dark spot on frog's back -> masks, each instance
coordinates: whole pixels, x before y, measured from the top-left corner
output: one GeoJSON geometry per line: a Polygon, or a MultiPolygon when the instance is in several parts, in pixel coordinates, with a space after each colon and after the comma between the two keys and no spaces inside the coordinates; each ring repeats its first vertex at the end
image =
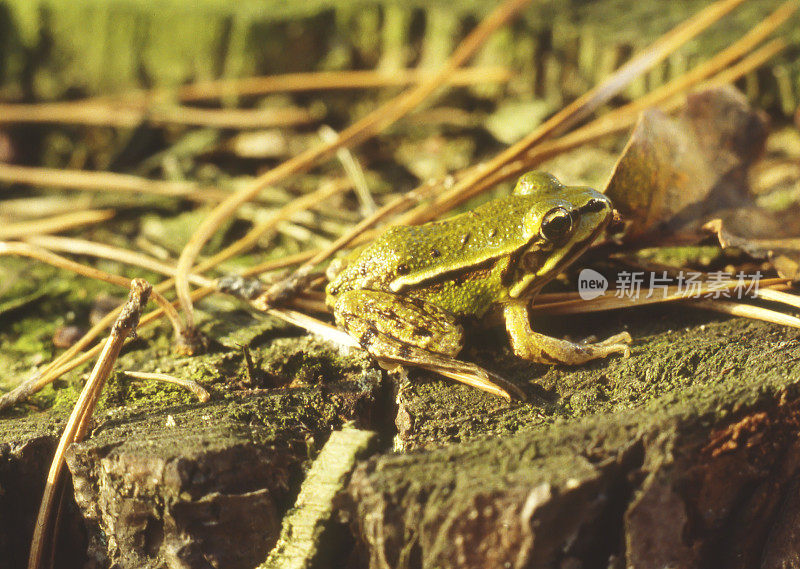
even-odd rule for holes
{"type": "Polygon", "coordinates": [[[431,257],[436,258],[438,258],[441,254],[439,250],[435,248],[432,248],[430,252],[431,257]]]}
{"type": "Polygon", "coordinates": [[[471,235],[468,233],[466,233],[461,236],[460,241],[461,245],[466,245],[469,240],[471,235]]]}
{"type": "Polygon", "coordinates": [[[365,348],[369,347],[372,343],[377,333],[376,327],[370,325],[360,336],[358,339],[360,345],[365,348]]]}
{"type": "Polygon", "coordinates": [[[410,272],[410,268],[408,264],[404,263],[399,263],[401,264],[397,265],[396,270],[397,274],[401,275],[405,275],[409,273],[410,272]]]}
{"type": "Polygon", "coordinates": [[[424,327],[416,326],[413,331],[413,335],[417,337],[421,337],[428,338],[432,337],[432,333],[430,329],[424,327]]]}
{"type": "Polygon", "coordinates": [[[494,238],[497,234],[497,229],[495,228],[491,228],[488,233],[488,237],[490,238],[494,238]]]}

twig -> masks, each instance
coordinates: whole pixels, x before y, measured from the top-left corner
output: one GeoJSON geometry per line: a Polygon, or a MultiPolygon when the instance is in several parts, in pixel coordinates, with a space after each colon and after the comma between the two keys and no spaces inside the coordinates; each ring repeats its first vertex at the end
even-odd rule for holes
{"type": "Polygon", "coordinates": [[[40,569],[43,557],[51,529],[50,524],[52,510],[61,483],[64,466],[64,453],[70,445],[83,439],[88,429],[89,421],[104,384],[111,372],[125,340],[136,328],[143,308],[146,303],[152,288],[150,284],[140,278],[131,282],[131,291],[128,301],[112,329],[99,358],[72,411],[58,445],[49,471],[33,534],[28,565],[28,569],[40,569]]]}
{"type": "Polygon", "coordinates": [[[115,215],[115,210],[86,210],[73,212],[35,220],[12,223],[5,223],[0,226],[0,240],[15,239],[32,235],[51,233],[64,231],[109,220],[115,215]]]}
{"type": "Polygon", "coordinates": [[[331,156],[340,148],[361,143],[411,111],[443,85],[454,70],[462,65],[471,57],[493,32],[514,16],[527,4],[529,0],[507,0],[482,21],[460,44],[443,68],[415,87],[370,113],[341,132],[336,141],[318,146],[300,154],[262,175],[249,186],[237,192],[219,205],[203,221],[184,248],[178,262],[176,277],[176,291],[190,329],[195,324],[188,280],[188,276],[196,259],[203,247],[224,221],[244,203],[252,198],[265,187],[294,174],[305,172],[318,162],[331,156]]]}

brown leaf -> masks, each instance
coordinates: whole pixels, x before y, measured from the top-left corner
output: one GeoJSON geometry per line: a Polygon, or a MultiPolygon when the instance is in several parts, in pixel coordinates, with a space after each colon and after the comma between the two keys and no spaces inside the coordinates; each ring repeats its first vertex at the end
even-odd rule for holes
{"type": "Polygon", "coordinates": [[[721,219],[714,219],[704,225],[703,230],[716,234],[722,248],[738,248],[754,258],[769,260],[777,271],[780,276],[794,280],[800,280],[800,238],[766,239],[745,238],[734,234],[729,231],[721,219]]]}
{"type": "Polygon", "coordinates": [[[671,118],[656,109],[645,111],[641,116],[606,188],[606,193],[629,224],[624,240],[662,244],[693,242],[702,237],[701,224],[713,217],[722,218],[735,227],[747,226],[754,236],[768,234],[775,229],[775,223],[769,214],[756,209],[751,198],[747,178],[748,169],[763,151],[767,133],[767,119],[764,113],[749,107],[744,96],[731,87],[720,87],[696,93],[688,96],[686,106],[677,118],[671,118]]]}

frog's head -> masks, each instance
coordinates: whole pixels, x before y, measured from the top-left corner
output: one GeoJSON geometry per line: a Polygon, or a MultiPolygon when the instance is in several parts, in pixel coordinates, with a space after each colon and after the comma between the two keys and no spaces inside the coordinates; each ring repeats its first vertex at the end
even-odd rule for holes
{"type": "Polygon", "coordinates": [[[523,217],[524,230],[531,238],[519,259],[517,276],[509,291],[512,297],[534,294],[545,284],[580,256],[607,226],[613,215],[613,206],[607,197],[591,188],[579,186],[565,186],[551,175],[541,172],[529,172],[520,178],[514,190],[514,195],[530,197],[529,209],[523,217]]]}

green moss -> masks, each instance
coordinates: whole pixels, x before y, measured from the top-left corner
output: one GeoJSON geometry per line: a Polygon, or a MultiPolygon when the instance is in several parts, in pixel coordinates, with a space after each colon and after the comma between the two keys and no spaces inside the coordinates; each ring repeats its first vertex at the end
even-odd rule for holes
{"type": "Polygon", "coordinates": [[[705,267],[713,264],[723,262],[726,258],[728,254],[722,250],[719,246],[685,246],[681,247],[664,247],[648,249],[643,249],[637,252],[636,256],[643,261],[647,261],[674,267],[686,267],[701,266],[705,267]]]}
{"type": "MultiPolygon", "coordinates": [[[[529,395],[530,403],[509,403],[482,392],[425,374],[412,372],[410,385],[401,391],[400,436],[403,447],[434,446],[488,436],[503,438],[520,431],[546,430],[560,421],[573,421],[589,417],[604,417],[611,422],[621,413],[638,410],[646,417],[658,417],[667,412],[693,417],[705,415],[721,418],[730,412],[731,404],[752,404],[760,397],[794,385],[800,378],[800,365],[795,358],[800,346],[793,329],[763,322],[717,316],[685,306],[673,306],[615,312],[597,316],[575,316],[568,319],[552,319],[547,327],[536,321],[533,326],[544,333],[575,338],[593,334],[600,338],[628,327],[634,339],[630,359],[615,357],[574,367],[531,364],[512,355],[508,347],[489,346],[486,350],[472,353],[476,361],[523,387],[529,395]]],[[[496,342],[505,341],[499,330],[496,342]]]]}

